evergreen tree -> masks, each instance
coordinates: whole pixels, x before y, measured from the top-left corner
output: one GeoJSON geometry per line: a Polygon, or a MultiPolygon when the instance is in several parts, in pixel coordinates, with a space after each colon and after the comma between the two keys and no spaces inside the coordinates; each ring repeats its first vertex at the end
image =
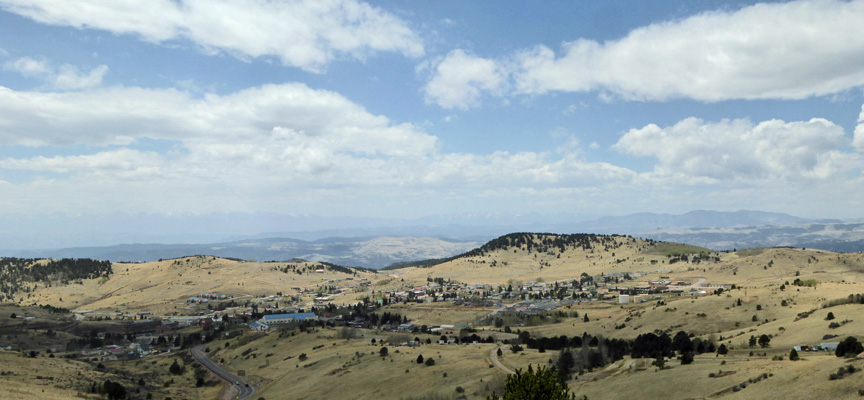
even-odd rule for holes
{"type": "Polygon", "coordinates": [[[182,373],[181,368],[176,359],[175,359],[172,365],[169,367],[169,371],[171,374],[178,375],[182,373]]]}
{"type": "Polygon", "coordinates": [[[694,358],[692,353],[688,351],[684,352],[681,356],[681,365],[685,365],[694,363],[694,358]]]}
{"type": "MultiPolygon", "coordinates": [[[[494,391],[486,400],[576,400],[576,395],[572,393],[567,385],[561,383],[558,378],[558,374],[555,368],[546,369],[544,366],[540,366],[535,372],[529,364],[528,370],[523,372],[521,369],[517,369],[515,375],[511,375],[507,377],[503,394],[499,397],[494,391]]],[[[583,395],[583,400],[588,400],[583,395]]]]}
{"type": "Polygon", "coordinates": [[[797,351],[793,348],[790,353],[789,356],[789,360],[793,361],[797,361],[799,360],[799,356],[797,351]]]}
{"type": "Polygon", "coordinates": [[[563,348],[560,353],[556,364],[558,376],[562,383],[569,380],[572,369],[576,364],[575,360],[571,351],[569,348],[563,348]]]}

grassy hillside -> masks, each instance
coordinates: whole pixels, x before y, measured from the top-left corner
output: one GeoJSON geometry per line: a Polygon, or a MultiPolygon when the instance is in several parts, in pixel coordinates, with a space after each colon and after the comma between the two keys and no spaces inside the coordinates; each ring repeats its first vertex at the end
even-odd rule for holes
{"type": "MultiPolygon", "coordinates": [[[[242,337],[221,338],[208,344],[210,356],[232,370],[243,370],[257,388],[256,398],[340,399],[373,398],[483,398],[494,389],[500,393],[506,373],[492,365],[490,357],[500,346],[502,366],[511,369],[556,362],[560,351],[527,347],[513,353],[509,341],[567,336],[633,340],[641,335],[685,332],[702,341],[730,349],[724,356],[713,352],[695,355],[693,364],[683,365],[675,356],[665,361],[669,368],[659,369],[650,360],[627,357],[599,367],[575,371],[567,382],[576,393],[593,398],[779,398],[859,397],[861,371],[837,380],[830,377],[840,368],[864,369],[864,360],[838,358],[827,352],[801,352],[799,361],[788,360],[791,346],[838,342],[850,336],[864,341],[864,303],[864,263],[860,254],[789,248],[748,249],[735,252],[712,252],[698,247],[618,236],[519,233],[508,235],[451,260],[424,268],[404,268],[378,273],[334,269],[315,263],[252,263],[208,257],[196,257],[141,264],[114,264],[110,278],[36,288],[22,304],[44,304],[81,310],[145,310],[159,314],[201,312],[203,305],[186,305],[186,298],[213,291],[240,299],[256,299],[282,292],[284,296],[299,295],[299,304],[310,307],[315,294],[328,294],[335,303],[353,304],[363,297],[379,299],[413,291],[437,294],[455,290],[463,297],[433,302],[395,301],[374,313],[398,313],[417,326],[461,325],[464,335],[490,336],[498,342],[437,345],[441,333],[401,332],[340,326],[288,327],[260,335],[241,329],[242,337]],[[620,304],[612,288],[637,288],[660,282],[682,282],[678,293],[658,291],[641,303],[620,304]],[[568,291],[563,297],[549,296],[555,285],[588,281],[582,292],[568,291]],[[554,304],[551,308],[522,313],[507,308],[534,303],[554,304]],[[767,347],[750,346],[749,340],[764,335],[771,340],[767,347]],[[523,301],[517,288],[534,282],[523,301]],[[434,365],[417,364],[418,355],[434,359],[434,365]],[[399,346],[416,338],[420,340],[420,347],[399,346]],[[498,290],[512,286],[513,294],[502,295],[498,290]]],[[[18,346],[38,348],[60,344],[66,339],[62,330],[70,319],[40,308],[26,308],[28,314],[53,325],[32,330],[23,326],[34,321],[8,320],[0,324],[4,336],[27,329],[36,335],[16,335],[18,346]],[[48,328],[61,331],[58,338],[44,335],[48,328]]],[[[153,375],[154,381],[165,382],[170,357],[129,364],[106,362],[108,370],[153,375]]],[[[59,365],[60,359],[28,358],[6,353],[6,363],[32,375],[59,365]]],[[[21,375],[0,377],[21,398],[34,394],[21,375]]],[[[66,379],[93,369],[93,364],[71,364],[55,371],[66,379]]],[[[71,389],[57,383],[43,388],[54,397],[70,397],[71,389]]],[[[200,398],[211,398],[226,388],[220,385],[197,388],[200,398]]],[[[23,307],[6,305],[0,311],[8,314],[23,307]]],[[[196,376],[190,370],[181,382],[192,382],[196,376]]]]}

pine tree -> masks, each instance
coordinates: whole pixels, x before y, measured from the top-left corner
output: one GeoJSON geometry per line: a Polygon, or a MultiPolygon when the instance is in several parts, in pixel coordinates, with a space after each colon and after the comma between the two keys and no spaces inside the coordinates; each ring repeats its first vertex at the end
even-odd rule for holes
{"type": "MultiPolygon", "coordinates": [[[[500,397],[494,392],[486,398],[489,400],[516,400],[527,399],[562,400],[576,400],[576,395],[572,393],[567,385],[561,383],[557,376],[558,374],[555,368],[546,369],[544,366],[540,366],[535,372],[529,364],[528,370],[523,372],[521,369],[517,369],[515,375],[511,375],[507,377],[504,389],[504,393],[500,397]]],[[[583,395],[582,400],[588,400],[583,395]]]]}
{"type": "Polygon", "coordinates": [[[789,360],[793,361],[797,361],[799,360],[799,356],[797,351],[793,348],[790,353],[789,358],[789,360]]]}

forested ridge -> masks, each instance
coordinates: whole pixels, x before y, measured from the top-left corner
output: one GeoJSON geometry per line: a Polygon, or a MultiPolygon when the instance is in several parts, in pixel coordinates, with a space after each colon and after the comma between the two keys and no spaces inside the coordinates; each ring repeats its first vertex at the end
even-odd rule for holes
{"type": "Polygon", "coordinates": [[[41,283],[46,286],[61,284],[67,284],[71,282],[80,283],[84,279],[107,278],[113,272],[111,262],[84,258],[78,259],[69,258],[57,260],[17,258],[1,258],[0,263],[0,300],[13,300],[15,295],[20,292],[28,293],[35,289],[37,284],[41,283]]]}

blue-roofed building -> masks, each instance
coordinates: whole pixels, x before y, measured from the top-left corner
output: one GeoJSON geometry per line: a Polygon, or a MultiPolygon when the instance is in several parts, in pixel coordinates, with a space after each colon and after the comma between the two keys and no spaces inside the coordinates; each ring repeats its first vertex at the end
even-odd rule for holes
{"type": "Polygon", "coordinates": [[[269,324],[274,324],[290,322],[294,321],[317,320],[317,316],[313,313],[308,312],[306,313],[274,314],[266,315],[260,320],[262,323],[269,324]]]}
{"type": "Polygon", "coordinates": [[[250,328],[256,331],[265,331],[269,329],[268,325],[264,323],[259,321],[256,321],[249,324],[250,328]]]}

